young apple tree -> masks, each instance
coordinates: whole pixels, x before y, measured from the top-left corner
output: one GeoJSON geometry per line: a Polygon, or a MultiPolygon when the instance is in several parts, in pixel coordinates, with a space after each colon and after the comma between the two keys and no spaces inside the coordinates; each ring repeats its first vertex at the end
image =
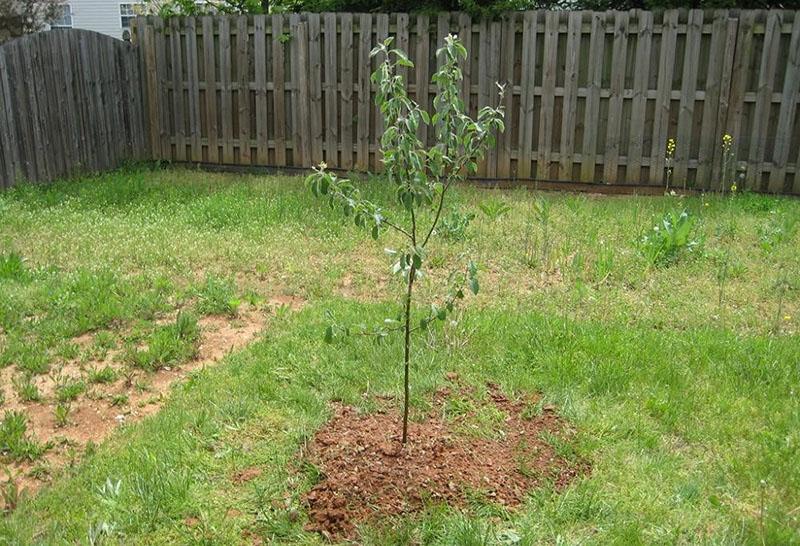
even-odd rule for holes
{"type": "MultiPolygon", "coordinates": [[[[402,444],[408,440],[409,384],[412,332],[425,329],[433,320],[444,320],[456,302],[464,297],[465,287],[478,294],[477,265],[471,260],[450,275],[446,295],[437,303],[432,303],[415,324],[412,318],[413,293],[415,282],[423,277],[427,248],[441,217],[448,190],[468,174],[476,172],[477,162],[489,147],[494,145],[496,132],[504,130],[502,106],[481,108],[475,120],[467,114],[459,92],[462,75],[459,63],[467,58],[467,51],[455,35],[447,35],[444,46],[436,52],[444,61],[432,78],[437,91],[433,104],[434,112],[430,114],[408,96],[403,78],[398,72],[399,67],[414,67],[403,51],[391,48],[391,37],[376,47],[370,55],[385,58],[371,78],[377,88],[376,101],[385,120],[385,133],[380,137],[385,176],[395,189],[401,212],[395,215],[363,197],[350,181],[327,171],[324,162],[307,178],[307,184],[315,196],[327,198],[331,207],[341,209],[344,215],[352,217],[356,225],[370,230],[375,240],[386,230],[394,230],[402,236],[405,246],[397,250],[386,249],[395,258],[392,272],[402,276],[405,286],[402,314],[398,320],[386,320],[387,325],[366,333],[383,337],[394,330],[404,333],[404,388],[402,444]],[[429,147],[417,137],[420,124],[432,125],[435,133],[435,144],[429,147]]],[[[325,339],[330,342],[336,333],[349,334],[350,328],[333,325],[326,328],[325,339]]],[[[498,85],[501,103],[505,88],[498,85]]]]}

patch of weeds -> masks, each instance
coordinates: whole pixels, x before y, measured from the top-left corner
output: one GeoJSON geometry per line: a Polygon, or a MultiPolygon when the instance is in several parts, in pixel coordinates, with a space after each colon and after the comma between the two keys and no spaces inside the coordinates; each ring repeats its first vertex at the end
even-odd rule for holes
{"type": "Polygon", "coordinates": [[[0,368],[11,364],[15,364],[19,370],[35,375],[47,373],[50,368],[49,359],[45,348],[40,344],[34,343],[21,337],[14,336],[10,338],[6,348],[0,356],[0,368]]]}
{"type": "Polygon", "coordinates": [[[79,397],[86,389],[86,386],[84,382],[79,380],[71,380],[68,379],[64,380],[58,380],[55,394],[58,401],[62,403],[73,401],[79,397]]]}
{"type": "Polygon", "coordinates": [[[109,384],[115,381],[117,377],[117,372],[111,367],[108,365],[102,368],[94,368],[89,370],[88,375],[88,381],[91,383],[109,384]]]}
{"type": "Polygon", "coordinates": [[[111,397],[110,402],[111,407],[119,407],[127,405],[129,400],[128,396],[124,394],[118,394],[111,397]]]}
{"type": "Polygon", "coordinates": [[[54,409],[54,416],[55,424],[57,428],[63,428],[69,424],[69,417],[71,410],[69,403],[58,403],[54,409]]]}
{"type": "Polygon", "coordinates": [[[471,221],[475,218],[475,214],[471,213],[463,213],[454,209],[446,216],[442,217],[439,228],[436,230],[444,239],[452,242],[465,240],[467,237],[467,230],[471,221]]]}
{"type": "Polygon", "coordinates": [[[235,317],[238,313],[241,302],[236,296],[233,283],[219,278],[208,276],[203,285],[198,288],[195,293],[198,300],[196,306],[196,311],[203,315],[225,315],[235,317]]]}
{"type": "Polygon", "coordinates": [[[22,257],[16,253],[12,252],[7,254],[0,254],[0,280],[8,280],[21,281],[26,279],[28,274],[22,257]]]}
{"type": "Polygon", "coordinates": [[[70,342],[67,342],[60,345],[57,350],[57,356],[66,360],[72,360],[77,359],[80,353],[80,349],[78,345],[70,342]]]}
{"type": "Polygon", "coordinates": [[[615,257],[613,249],[602,244],[598,250],[593,269],[593,276],[595,284],[602,284],[607,281],[614,269],[615,257]]]}
{"type": "Polygon", "coordinates": [[[651,231],[642,238],[640,245],[642,252],[650,265],[657,266],[668,266],[678,261],[680,257],[686,253],[691,252],[699,245],[699,241],[693,237],[696,222],[686,209],[681,212],[668,211],[661,220],[651,231]]]}
{"type": "Polygon", "coordinates": [[[490,198],[481,202],[478,206],[481,211],[490,221],[495,222],[511,211],[511,207],[499,198],[490,198]]]}
{"type": "Polygon", "coordinates": [[[143,350],[136,350],[129,354],[128,359],[131,365],[151,371],[155,371],[164,367],[178,364],[188,360],[195,356],[197,351],[197,343],[199,339],[199,329],[196,317],[189,313],[179,312],[174,323],[157,327],[147,340],[147,348],[143,350]]]}
{"type": "Polygon", "coordinates": [[[19,398],[25,402],[36,402],[41,401],[41,395],[36,385],[33,381],[31,376],[26,374],[17,375],[13,380],[14,388],[19,398]]]}
{"type": "Polygon", "coordinates": [[[796,228],[798,220],[794,215],[786,215],[774,210],[770,210],[770,217],[768,221],[758,226],[757,231],[758,231],[759,243],[763,251],[769,253],[779,246],[793,238],[796,228]]]}
{"type": "Polygon", "coordinates": [[[5,514],[9,514],[15,511],[19,505],[24,493],[20,488],[17,481],[14,476],[7,472],[7,481],[0,486],[0,499],[2,500],[3,512],[5,514]]]}
{"type": "Polygon", "coordinates": [[[10,459],[12,461],[19,461],[26,460],[34,461],[42,455],[47,447],[39,444],[29,438],[27,432],[28,423],[27,417],[23,412],[17,411],[9,411],[4,416],[0,424],[0,458],[10,459]]]}

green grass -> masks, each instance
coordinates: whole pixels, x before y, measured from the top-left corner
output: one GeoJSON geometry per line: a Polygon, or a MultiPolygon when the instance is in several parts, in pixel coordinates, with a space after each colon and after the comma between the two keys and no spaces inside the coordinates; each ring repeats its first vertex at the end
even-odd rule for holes
{"type": "MultiPolygon", "coordinates": [[[[416,338],[412,385],[413,417],[421,416],[451,371],[482,395],[489,380],[513,396],[541,392],[543,404],[553,404],[578,429],[575,444],[555,445],[561,454],[590,460],[592,473],[559,493],[548,487],[533,491],[520,511],[505,511],[478,498],[460,510],[433,504],[420,514],[363,529],[364,544],[800,544],[800,387],[798,201],[764,196],[599,198],[579,195],[539,194],[549,206],[546,230],[530,191],[492,192],[461,188],[454,209],[476,215],[462,235],[431,248],[431,273],[420,287],[420,302],[431,296],[459,255],[471,248],[481,265],[481,291],[456,318],[416,338]],[[695,248],[655,267],[642,241],[667,212],[687,209],[693,218],[695,248]],[[720,281],[720,253],[728,255],[727,275],[720,281]]],[[[233,315],[239,299],[288,295],[307,301],[300,312],[276,312],[259,341],[227,357],[221,365],[196,372],[174,390],[162,411],[140,423],[125,427],[0,522],[0,544],[72,544],[102,538],[106,544],[249,544],[249,533],[275,544],[314,544],[322,539],[303,531],[304,510],[299,497],[319,476],[298,458],[299,450],[329,416],[328,402],[338,399],[369,411],[377,394],[400,395],[399,338],[380,344],[359,337],[322,341],[329,311],[345,324],[378,324],[397,313],[400,284],[389,277],[390,260],[382,252],[397,242],[390,236],[375,242],[307,194],[299,178],[219,175],[186,170],[138,169],[43,187],[22,187],[0,195],[0,365],[43,374],[72,351],[73,338],[89,331],[111,331],[89,350],[110,350],[120,339],[141,365],[154,368],[187,356],[194,347],[193,320],[157,323],[157,315],[184,307],[201,314],[233,315]],[[237,485],[231,476],[253,465],[264,470],[254,481],[237,485]]],[[[22,417],[8,413],[0,429],[0,450],[6,459],[33,458],[43,448],[31,442],[22,417]]],[[[478,413],[466,433],[489,435],[500,415],[478,413]]],[[[445,410],[454,417],[465,413],[475,401],[452,399],[445,410]]],[[[364,186],[374,199],[389,199],[392,190],[375,181],[364,186]]],[[[97,370],[86,378],[91,383],[103,381],[97,370]]]]}

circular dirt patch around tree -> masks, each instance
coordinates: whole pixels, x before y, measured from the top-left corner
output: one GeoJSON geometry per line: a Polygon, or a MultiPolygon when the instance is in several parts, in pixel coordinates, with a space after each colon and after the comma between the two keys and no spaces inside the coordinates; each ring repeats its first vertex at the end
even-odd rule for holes
{"type": "Polygon", "coordinates": [[[427,503],[440,502],[453,506],[466,505],[467,495],[479,494],[489,501],[510,508],[522,504],[528,491],[548,483],[559,489],[590,470],[588,464],[570,452],[569,444],[574,432],[552,407],[530,400],[511,400],[501,393],[498,387],[490,384],[485,400],[478,400],[472,392],[443,389],[436,393],[432,411],[420,422],[410,423],[408,444],[401,446],[397,410],[362,414],[350,406],[335,405],[333,417],[315,436],[309,447],[308,460],[320,470],[321,480],[303,497],[308,509],[307,530],[319,532],[331,540],[355,538],[357,524],[417,511],[427,503]]]}

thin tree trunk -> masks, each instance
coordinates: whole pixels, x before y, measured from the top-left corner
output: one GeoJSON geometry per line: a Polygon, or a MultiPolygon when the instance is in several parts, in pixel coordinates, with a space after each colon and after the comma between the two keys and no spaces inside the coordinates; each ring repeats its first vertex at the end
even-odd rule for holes
{"type": "Polygon", "coordinates": [[[402,444],[407,443],[408,433],[408,423],[410,390],[409,384],[410,368],[410,356],[411,312],[412,292],[416,272],[413,264],[409,271],[409,276],[405,304],[405,324],[404,353],[404,396],[403,419],[402,444]]]}

